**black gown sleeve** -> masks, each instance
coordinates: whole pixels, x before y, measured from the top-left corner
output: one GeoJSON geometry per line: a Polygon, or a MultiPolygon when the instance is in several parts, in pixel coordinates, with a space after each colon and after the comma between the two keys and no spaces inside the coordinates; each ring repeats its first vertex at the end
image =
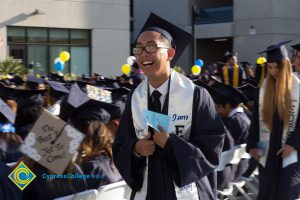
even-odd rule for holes
{"type": "Polygon", "coordinates": [[[246,148],[249,153],[250,148],[251,149],[258,148],[259,136],[260,127],[259,126],[259,110],[258,112],[259,106],[258,104],[259,100],[259,92],[257,91],[256,97],[256,101],[254,101],[253,111],[250,128],[249,130],[249,134],[247,138],[247,146],[246,148]]]}
{"type": "Polygon", "coordinates": [[[196,86],[194,93],[193,106],[193,117],[190,137],[187,141],[175,134],[171,134],[164,149],[169,165],[171,169],[173,178],[177,186],[180,187],[187,185],[198,180],[212,172],[219,164],[219,156],[222,151],[225,133],[224,126],[219,115],[216,110],[214,102],[206,90],[200,87],[196,86]]]}
{"type": "Polygon", "coordinates": [[[128,97],[128,98],[124,112],[121,119],[120,124],[117,131],[113,146],[113,157],[114,163],[126,183],[130,186],[132,190],[137,191],[141,189],[143,183],[143,179],[144,171],[146,164],[146,157],[138,157],[134,155],[133,150],[135,143],[139,140],[136,136],[134,127],[133,122],[131,108],[131,104],[132,92],[128,97]]]}

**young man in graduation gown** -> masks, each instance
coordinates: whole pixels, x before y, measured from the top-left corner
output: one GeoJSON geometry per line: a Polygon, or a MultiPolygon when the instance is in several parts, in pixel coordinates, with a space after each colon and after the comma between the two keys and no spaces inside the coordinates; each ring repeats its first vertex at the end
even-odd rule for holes
{"type": "MultiPolygon", "coordinates": [[[[249,133],[250,124],[250,120],[244,111],[243,107],[240,106],[241,103],[246,103],[249,99],[238,90],[230,86],[224,85],[220,85],[216,90],[218,95],[214,95],[214,99],[217,106],[217,109],[222,117],[223,122],[226,127],[229,131],[234,140],[235,146],[240,145],[245,143],[249,133]]],[[[240,178],[243,173],[247,170],[248,166],[248,159],[242,159],[238,165],[233,165],[232,168],[233,176],[233,180],[240,178]]]]}
{"type": "Polygon", "coordinates": [[[216,181],[214,170],[219,165],[219,157],[222,150],[225,131],[221,120],[215,109],[215,105],[207,91],[203,88],[194,85],[190,80],[171,69],[191,38],[191,35],[180,29],[156,15],[151,14],[138,37],[133,53],[135,54],[137,61],[147,78],[135,90],[128,98],[127,104],[117,132],[113,147],[113,156],[115,164],[123,178],[132,190],[131,199],[163,200],[184,199],[199,199],[204,200],[215,199],[216,181]],[[169,130],[163,130],[160,126],[158,131],[149,128],[144,119],[143,111],[147,109],[170,116],[169,130]]]}
{"type": "Polygon", "coordinates": [[[236,53],[232,53],[228,51],[227,51],[223,57],[224,65],[221,69],[221,74],[222,82],[226,85],[230,85],[234,87],[239,87],[246,79],[246,74],[243,68],[238,65],[237,62],[237,55],[236,53]]]}

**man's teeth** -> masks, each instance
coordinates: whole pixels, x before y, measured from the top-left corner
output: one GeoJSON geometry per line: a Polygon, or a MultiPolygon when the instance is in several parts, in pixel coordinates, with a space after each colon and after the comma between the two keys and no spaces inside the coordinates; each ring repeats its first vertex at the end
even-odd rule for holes
{"type": "Polygon", "coordinates": [[[143,65],[150,65],[154,63],[151,61],[145,61],[144,60],[143,65]]]}

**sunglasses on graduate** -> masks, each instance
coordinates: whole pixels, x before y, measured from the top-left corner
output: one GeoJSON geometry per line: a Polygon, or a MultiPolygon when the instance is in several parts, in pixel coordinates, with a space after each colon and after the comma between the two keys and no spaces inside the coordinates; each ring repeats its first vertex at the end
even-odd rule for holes
{"type": "Polygon", "coordinates": [[[144,50],[145,50],[146,53],[155,53],[159,48],[170,49],[167,47],[162,46],[155,44],[151,44],[149,45],[148,45],[144,47],[134,47],[133,50],[133,54],[136,55],[141,55],[144,50]]]}

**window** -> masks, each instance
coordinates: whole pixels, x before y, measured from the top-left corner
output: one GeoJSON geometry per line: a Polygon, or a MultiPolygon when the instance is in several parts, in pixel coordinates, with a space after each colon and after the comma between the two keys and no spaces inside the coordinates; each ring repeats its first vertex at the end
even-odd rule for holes
{"type": "Polygon", "coordinates": [[[21,60],[25,66],[33,66],[34,72],[36,74],[42,74],[56,71],[54,70],[54,61],[62,51],[68,51],[71,56],[70,60],[64,64],[64,68],[63,73],[66,74],[74,73],[76,75],[90,75],[91,64],[90,57],[91,52],[90,35],[90,30],[72,29],[43,28],[31,27],[13,27],[9,26],[8,29],[7,39],[10,51],[9,55],[21,60]]]}

